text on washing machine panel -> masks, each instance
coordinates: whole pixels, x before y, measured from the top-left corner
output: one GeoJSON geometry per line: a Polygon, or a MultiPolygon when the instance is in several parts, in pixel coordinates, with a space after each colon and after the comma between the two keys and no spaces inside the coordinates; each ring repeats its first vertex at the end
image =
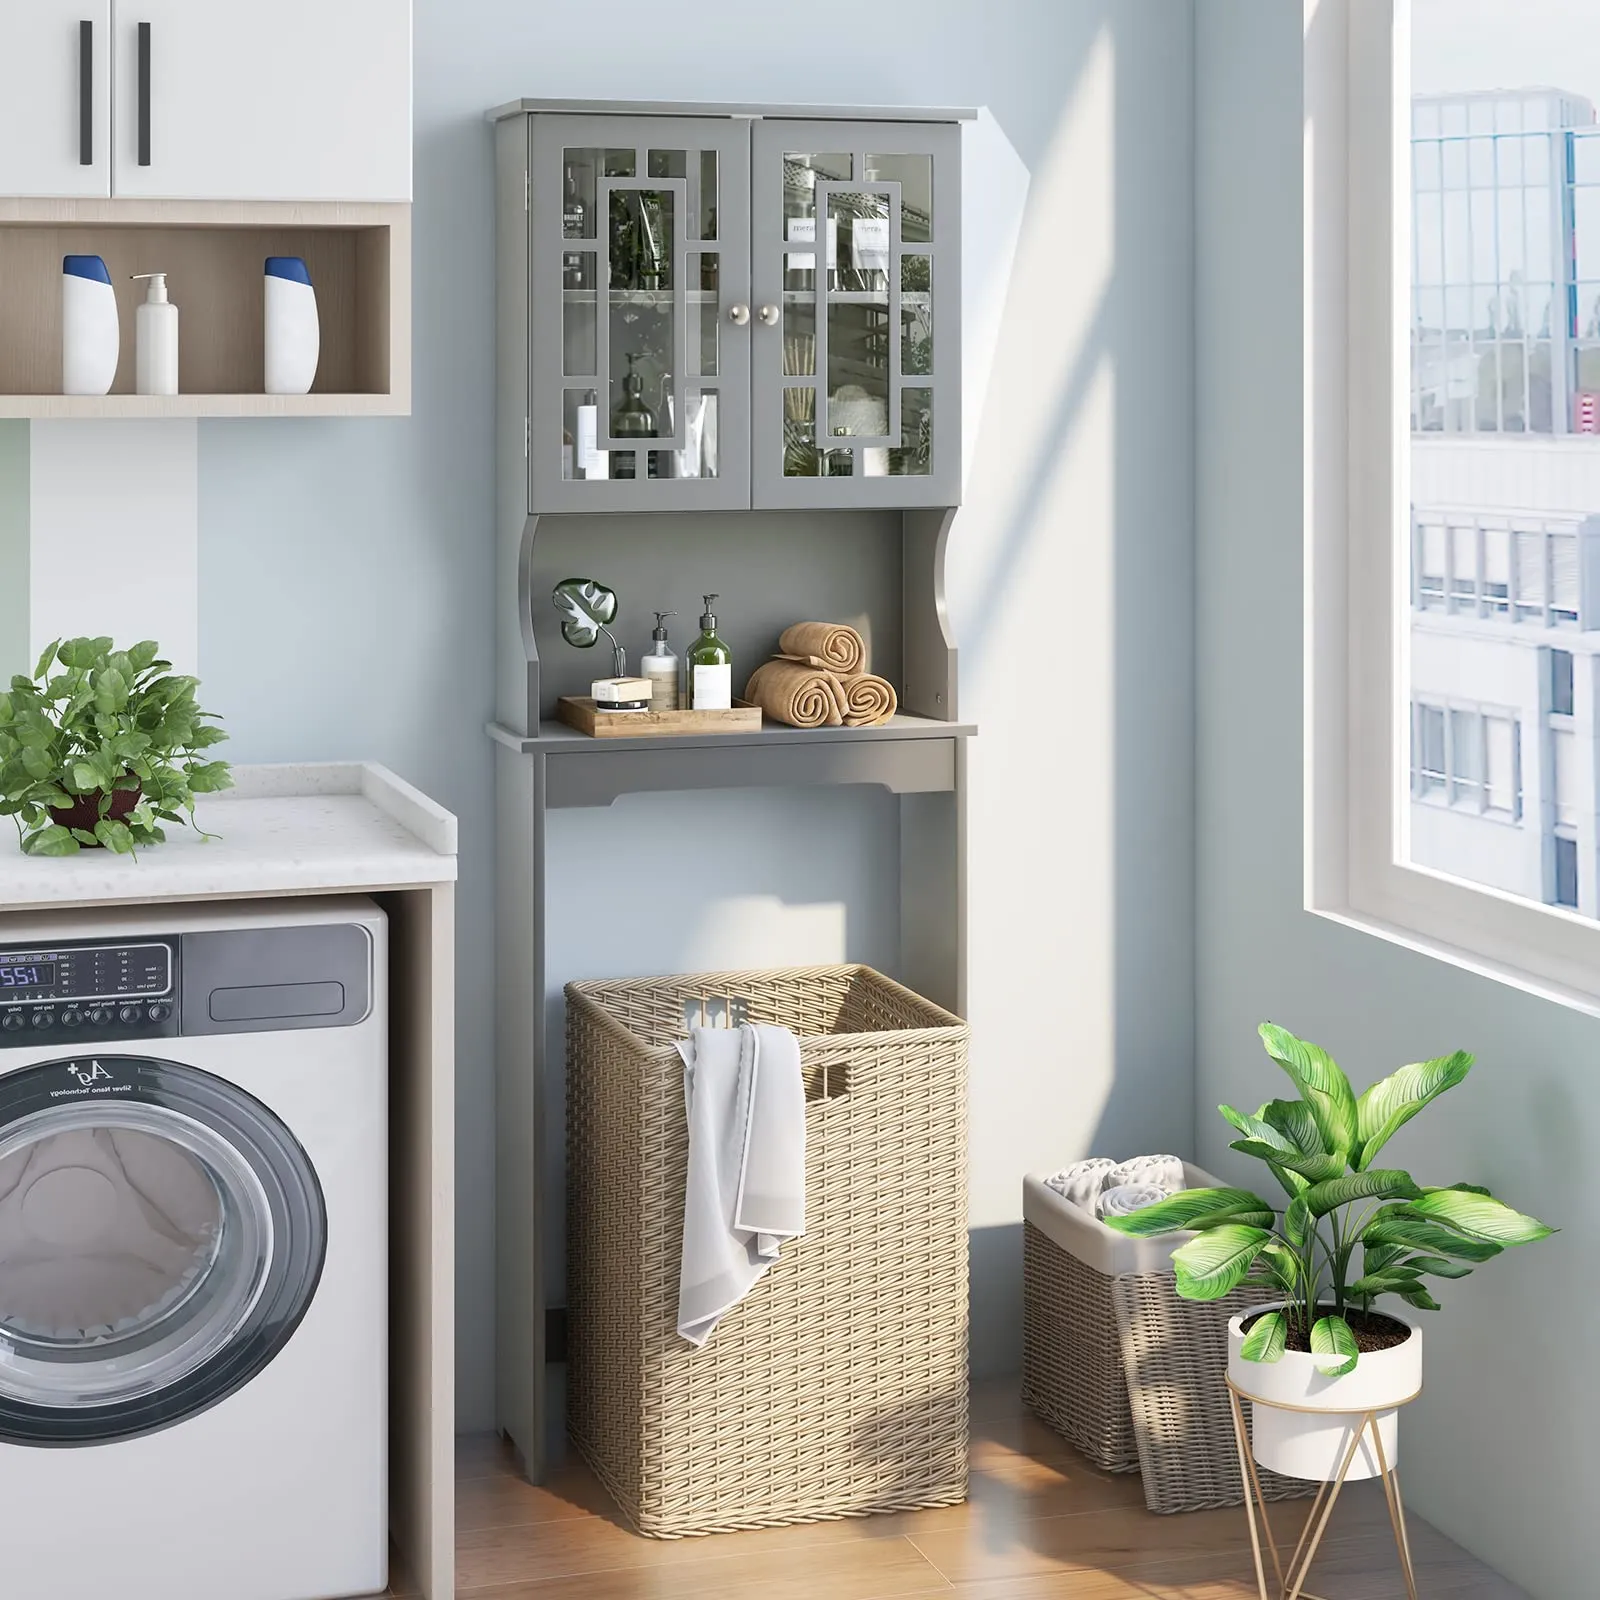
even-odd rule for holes
{"type": "Polygon", "coordinates": [[[176,954],[174,941],[151,940],[121,943],[106,942],[63,944],[46,949],[0,949],[0,1048],[37,1044],[54,1037],[87,1036],[110,1041],[167,1037],[176,1034],[176,954]]]}

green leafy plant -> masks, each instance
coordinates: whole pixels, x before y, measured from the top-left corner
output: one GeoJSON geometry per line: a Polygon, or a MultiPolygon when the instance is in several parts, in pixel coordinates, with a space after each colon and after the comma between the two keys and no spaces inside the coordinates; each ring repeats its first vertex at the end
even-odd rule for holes
{"type": "Polygon", "coordinates": [[[0,698],[0,814],[14,817],[25,852],[55,857],[98,845],[123,854],[165,840],[161,822],[193,824],[194,795],[226,789],[233,782],[227,762],[207,759],[202,753],[228,737],[196,703],[197,679],[173,673],[153,640],[120,651],[104,637],[55,641],[43,653],[31,678],[17,674],[0,698]]]}
{"type": "Polygon", "coordinates": [[[1218,1300],[1243,1283],[1280,1290],[1286,1309],[1261,1315],[1250,1325],[1241,1353],[1249,1360],[1276,1362],[1296,1334],[1331,1375],[1345,1374],[1357,1366],[1358,1342],[1346,1316],[1353,1309],[1366,1313],[1381,1296],[1393,1295],[1419,1310],[1439,1309],[1423,1279],[1460,1278],[1507,1247],[1537,1241],[1556,1231],[1471,1184],[1427,1188],[1399,1169],[1375,1167],[1373,1162],[1392,1135],[1440,1095],[1466,1078],[1474,1059],[1464,1052],[1402,1067],[1357,1097],[1343,1071],[1325,1051],[1268,1022],[1258,1029],[1268,1054],[1292,1079],[1300,1098],[1269,1101],[1249,1116],[1223,1104],[1219,1112],[1241,1136],[1230,1147],[1264,1162],[1289,1198],[1281,1209],[1250,1190],[1224,1187],[1187,1190],[1129,1215],[1105,1219],[1109,1226],[1133,1237],[1152,1237],[1190,1229],[1198,1235],[1173,1251],[1177,1293],[1190,1300],[1218,1300]]]}

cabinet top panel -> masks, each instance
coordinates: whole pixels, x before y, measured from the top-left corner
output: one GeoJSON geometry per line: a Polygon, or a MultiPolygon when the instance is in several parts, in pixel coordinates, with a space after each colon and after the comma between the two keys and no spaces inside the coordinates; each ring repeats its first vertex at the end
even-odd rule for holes
{"type": "Polygon", "coordinates": [[[888,122],[951,123],[974,120],[978,112],[971,108],[701,102],[604,100],[522,99],[499,105],[486,114],[490,122],[527,114],[548,113],[588,115],[673,116],[712,118],[831,120],[888,122]]]}

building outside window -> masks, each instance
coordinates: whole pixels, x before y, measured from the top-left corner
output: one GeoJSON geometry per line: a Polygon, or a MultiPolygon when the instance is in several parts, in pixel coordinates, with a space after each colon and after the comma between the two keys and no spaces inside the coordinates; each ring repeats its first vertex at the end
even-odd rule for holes
{"type": "Polygon", "coordinates": [[[1489,0],[1465,12],[1456,0],[1412,0],[1410,153],[1411,617],[1406,701],[1411,705],[1409,859],[1419,866],[1541,903],[1600,917],[1596,776],[1600,739],[1600,150],[1600,51],[1573,51],[1565,34],[1549,31],[1540,82],[1503,87],[1507,41],[1525,63],[1543,38],[1513,0],[1489,0]]]}

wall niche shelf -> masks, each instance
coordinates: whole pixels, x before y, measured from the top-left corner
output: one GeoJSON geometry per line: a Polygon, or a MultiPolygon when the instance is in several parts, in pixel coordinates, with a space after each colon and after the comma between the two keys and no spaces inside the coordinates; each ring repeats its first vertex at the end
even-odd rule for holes
{"type": "Polygon", "coordinates": [[[3,200],[0,211],[0,417],[48,418],[396,415],[410,412],[410,206],[397,204],[277,203],[99,200],[3,200]],[[118,301],[122,351],[112,392],[102,397],[61,395],[61,259],[70,253],[103,257],[118,301]],[[322,350],[312,392],[297,396],[264,394],[263,263],[269,254],[303,257],[317,293],[322,350]],[[132,274],[166,271],[170,296],[181,312],[179,395],[135,395],[135,314],[145,292],[132,274]]]}
{"type": "Polygon", "coordinates": [[[547,1088],[562,1072],[557,996],[550,996],[545,869],[549,817],[642,794],[767,788],[876,787],[896,797],[899,835],[899,961],[891,975],[959,1014],[965,990],[965,787],[970,724],[958,720],[956,656],[944,602],[945,554],[961,491],[961,126],[973,114],[959,110],[523,101],[496,109],[498,596],[495,750],[497,830],[497,1415],[530,1477],[540,1476],[550,1428],[544,1368],[546,1285],[542,1242],[547,1088]],[[603,662],[562,642],[550,590],[570,575],[595,576],[619,593],[618,637],[636,661],[656,607],[676,613],[671,639],[680,655],[694,636],[703,593],[718,592],[719,634],[733,653],[735,694],[794,621],[847,621],[867,638],[871,668],[895,684],[900,713],[881,727],[798,729],[768,721],[756,732],[595,739],[552,719],[560,696],[585,694],[603,662]],[[579,457],[592,429],[599,459],[579,457]]]}

